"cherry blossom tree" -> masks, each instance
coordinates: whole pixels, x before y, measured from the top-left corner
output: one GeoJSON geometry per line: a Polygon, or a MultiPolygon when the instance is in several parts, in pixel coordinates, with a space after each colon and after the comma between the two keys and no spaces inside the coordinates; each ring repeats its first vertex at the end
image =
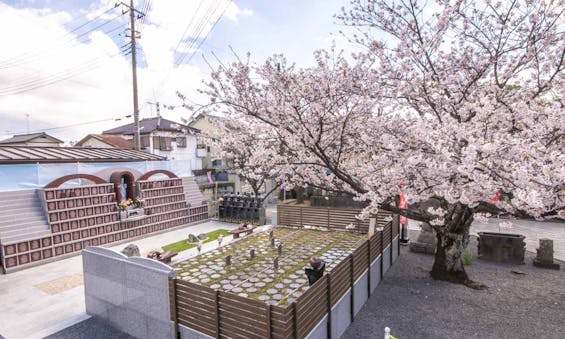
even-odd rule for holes
{"type": "Polygon", "coordinates": [[[540,1],[479,2],[465,1],[437,1],[431,6],[424,7],[414,0],[392,1],[353,0],[338,18],[360,32],[351,38],[367,47],[367,53],[356,55],[351,62],[335,51],[315,52],[316,66],[300,69],[278,54],[259,65],[240,60],[218,69],[202,91],[210,96],[210,105],[221,110],[228,119],[245,127],[247,136],[261,143],[252,151],[261,166],[296,185],[308,185],[351,195],[369,204],[360,217],[367,217],[381,209],[394,212],[433,225],[438,241],[431,277],[479,288],[483,286],[470,280],[460,258],[469,241],[469,228],[474,219],[483,218],[486,204],[498,190],[506,193],[512,198],[497,205],[511,213],[519,209],[540,218],[565,208],[565,117],[562,100],[564,56],[562,2],[540,1]],[[400,210],[395,203],[401,190],[408,202],[408,210],[400,210]]]}

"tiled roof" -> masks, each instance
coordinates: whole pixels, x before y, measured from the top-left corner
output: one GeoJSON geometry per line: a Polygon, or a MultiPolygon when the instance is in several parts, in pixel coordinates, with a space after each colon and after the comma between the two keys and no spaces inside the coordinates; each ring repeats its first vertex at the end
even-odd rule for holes
{"type": "Polygon", "coordinates": [[[52,139],[54,142],[63,143],[63,141],[56,138],[44,132],[39,133],[26,134],[14,135],[13,137],[3,140],[0,141],[0,145],[1,144],[20,143],[29,141],[39,137],[46,137],[52,139]]]}
{"type": "Polygon", "coordinates": [[[140,151],[126,149],[104,148],[55,147],[10,146],[0,145],[0,164],[44,163],[84,162],[124,162],[147,161],[154,161],[167,160],[163,157],[140,151]]]}
{"type": "Polygon", "coordinates": [[[97,134],[90,134],[75,144],[75,147],[81,147],[88,139],[93,138],[97,139],[116,148],[133,149],[133,140],[126,139],[122,137],[117,135],[97,134]]]}
{"type": "MultiPolygon", "coordinates": [[[[182,132],[184,128],[187,133],[198,133],[200,130],[169,120],[165,119],[161,117],[157,117],[153,118],[149,118],[140,120],[140,134],[149,133],[157,130],[165,131],[182,132]]],[[[135,131],[134,123],[128,124],[104,131],[103,134],[114,134],[133,135],[135,131]]]]}

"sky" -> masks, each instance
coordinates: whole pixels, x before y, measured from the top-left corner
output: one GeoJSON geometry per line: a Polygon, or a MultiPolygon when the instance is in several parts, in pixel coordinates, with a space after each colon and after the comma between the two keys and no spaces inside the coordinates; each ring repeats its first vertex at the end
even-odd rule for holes
{"type": "MultiPolygon", "coordinates": [[[[90,133],[96,133],[134,121],[124,117],[133,113],[131,56],[129,52],[129,13],[122,14],[124,6],[115,7],[116,1],[27,0],[23,1],[0,1],[0,114],[0,140],[16,134],[44,131],[69,143],[80,139],[90,133]]],[[[300,67],[313,64],[313,50],[330,47],[334,44],[348,54],[357,48],[338,33],[342,28],[333,17],[348,0],[283,1],[245,0],[238,1],[220,0],[134,0],[134,7],[147,15],[136,20],[136,29],[140,34],[137,50],[140,118],[156,116],[155,102],[175,108],[161,110],[161,116],[178,122],[189,117],[191,113],[180,106],[182,102],[175,93],[179,90],[192,101],[203,103],[205,99],[196,92],[210,75],[210,65],[217,68],[218,62],[227,63],[235,60],[234,52],[241,57],[250,51],[252,61],[259,63],[275,53],[283,53],[300,67]]]]}

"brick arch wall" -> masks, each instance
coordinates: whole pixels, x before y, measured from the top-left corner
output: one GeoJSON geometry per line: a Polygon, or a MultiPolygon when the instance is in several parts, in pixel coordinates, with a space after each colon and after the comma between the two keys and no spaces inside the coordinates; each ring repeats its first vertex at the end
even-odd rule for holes
{"type": "Polygon", "coordinates": [[[70,180],[77,179],[85,179],[93,182],[96,184],[102,184],[107,183],[105,180],[97,176],[92,175],[88,174],[73,174],[71,175],[67,175],[59,178],[47,184],[44,188],[56,188],[60,186],[64,183],[70,180]]]}
{"type": "Polygon", "coordinates": [[[152,176],[156,174],[162,174],[166,175],[170,178],[177,178],[179,177],[172,172],[167,170],[153,170],[143,174],[140,178],[139,176],[138,180],[146,180],[150,178],[152,176]]]}
{"type": "Polygon", "coordinates": [[[127,186],[126,191],[126,197],[132,199],[136,197],[136,184],[134,175],[128,171],[119,171],[111,174],[110,178],[110,182],[114,184],[114,189],[116,196],[116,202],[120,203],[120,188],[121,180],[125,175],[125,182],[127,186]]]}

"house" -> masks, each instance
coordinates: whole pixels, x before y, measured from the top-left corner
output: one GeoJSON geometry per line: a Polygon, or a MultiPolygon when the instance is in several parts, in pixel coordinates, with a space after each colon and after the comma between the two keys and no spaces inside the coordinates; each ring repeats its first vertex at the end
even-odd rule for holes
{"type": "MultiPolygon", "coordinates": [[[[201,133],[198,137],[197,151],[200,157],[202,155],[202,168],[207,169],[221,170],[225,169],[226,165],[225,161],[220,157],[221,150],[213,144],[213,140],[209,135],[217,134],[219,129],[217,122],[222,120],[224,118],[205,113],[201,113],[192,119],[188,126],[195,128],[201,131],[201,133]]],[[[220,132],[223,133],[229,133],[228,129],[220,132]]]]}
{"type": "MultiPolygon", "coordinates": [[[[197,135],[200,131],[192,127],[186,126],[164,118],[159,116],[140,120],[140,148],[145,152],[165,157],[169,160],[189,160],[191,164],[192,169],[202,169],[202,164],[201,158],[197,157],[196,153],[197,135]]],[[[103,132],[103,135],[110,135],[119,136],[128,140],[133,140],[135,129],[134,123],[130,123],[103,132]]]]}
{"type": "Polygon", "coordinates": [[[74,145],[74,147],[102,148],[111,148],[130,149],[134,149],[133,143],[133,139],[127,139],[123,137],[117,135],[95,134],[89,134],[74,145]]]}
{"type": "Polygon", "coordinates": [[[1,145],[20,146],[45,147],[61,147],[64,142],[44,132],[39,133],[23,134],[15,135],[9,139],[1,140],[0,143],[1,145]]]}

